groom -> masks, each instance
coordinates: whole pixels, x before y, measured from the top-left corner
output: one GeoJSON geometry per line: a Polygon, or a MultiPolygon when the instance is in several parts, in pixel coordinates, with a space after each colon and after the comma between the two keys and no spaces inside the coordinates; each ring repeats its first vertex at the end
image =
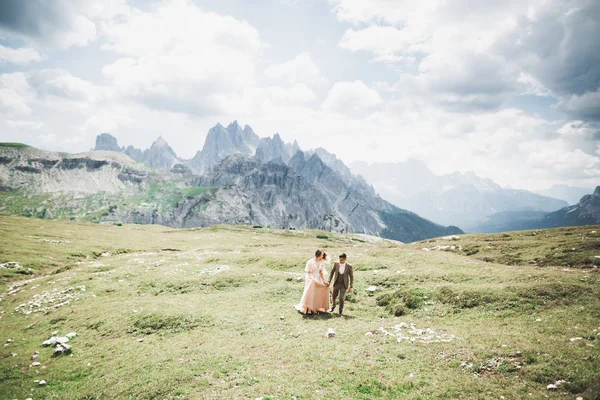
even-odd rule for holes
{"type": "Polygon", "coordinates": [[[334,312],[336,305],[336,297],[339,297],[339,315],[342,315],[346,292],[351,292],[354,280],[353,273],[353,267],[346,262],[347,257],[345,253],[344,253],[339,256],[339,262],[335,263],[329,275],[329,281],[333,286],[332,306],[330,312],[334,312]]]}

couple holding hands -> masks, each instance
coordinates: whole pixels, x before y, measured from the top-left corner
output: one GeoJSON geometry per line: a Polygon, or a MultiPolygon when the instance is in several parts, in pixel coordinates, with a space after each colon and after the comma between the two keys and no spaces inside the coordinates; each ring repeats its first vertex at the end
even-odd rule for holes
{"type": "Polygon", "coordinates": [[[326,271],[325,266],[327,259],[327,254],[320,250],[316,250],[314,258],[310,259],[306,264],[305,270],[306,274],[304,291],[299,304],[294,307],[301,313],[309,315],[327,311],[333,312],[336,306],[336,298],[339,298],[339,314],[341,317],[343,310],[346,291],[351,293],[354,281],[353,272],[353,267],[346,262],[347,257],[345,253],[339,256],[339,261],[334,264],[333,268],[329,274],[329,280],[325,280],[326,271]],[[332,303],[330,309],[329,298],[329,287],[333,285],[332,303]]]}

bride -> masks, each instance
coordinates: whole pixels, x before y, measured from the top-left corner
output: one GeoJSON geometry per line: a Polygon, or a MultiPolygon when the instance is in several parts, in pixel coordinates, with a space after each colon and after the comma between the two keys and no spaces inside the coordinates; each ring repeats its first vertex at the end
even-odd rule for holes
{"type": "Polygon", "coordinates": [[[315,258],[308,260],[305,267],[306,277],[304,291],[299,304],[294,307],[302,314],[311,314],[326,311],[329,307],[329,282],[325,281],[326,272],[323,270],[327,259],[327,254],[318,249],[315,254],[315,258]]]}

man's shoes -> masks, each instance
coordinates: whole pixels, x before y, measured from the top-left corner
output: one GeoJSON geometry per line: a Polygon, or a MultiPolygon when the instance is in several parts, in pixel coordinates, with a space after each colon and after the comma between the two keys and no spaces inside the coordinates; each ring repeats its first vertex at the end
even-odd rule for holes
{"type": "Polygon", "coordinates": [[[335,309],[335,307],[334,307],[330,309],[329,312],[333,312],[335,309]]]}

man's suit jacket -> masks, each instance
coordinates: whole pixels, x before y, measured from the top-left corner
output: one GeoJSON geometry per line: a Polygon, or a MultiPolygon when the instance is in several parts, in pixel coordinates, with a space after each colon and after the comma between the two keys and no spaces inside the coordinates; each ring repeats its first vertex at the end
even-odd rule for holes
{"type": "MultiPolygon", "coordinates": [[[[353,266],[346,261],[344,274],[342,274],[343,279],[346,289],[354,287],[353,286],[354,279],[353,274],[353,266]]],[[[339,267],[340,266],[339,262],[336,262],[333,267],[329,275],[329,282],[334,285],[337,280],[339,267]]]]}

